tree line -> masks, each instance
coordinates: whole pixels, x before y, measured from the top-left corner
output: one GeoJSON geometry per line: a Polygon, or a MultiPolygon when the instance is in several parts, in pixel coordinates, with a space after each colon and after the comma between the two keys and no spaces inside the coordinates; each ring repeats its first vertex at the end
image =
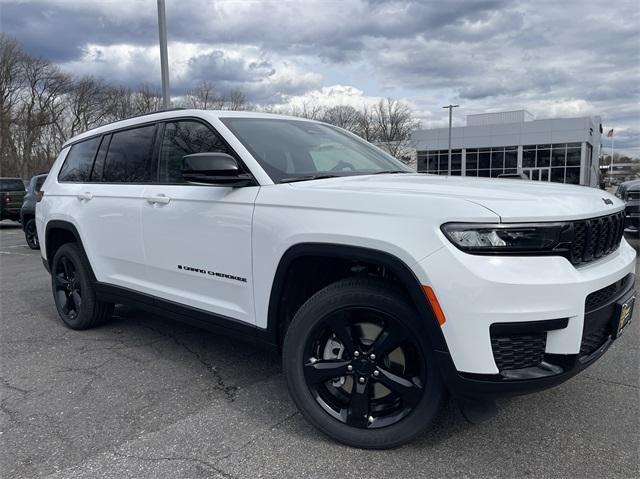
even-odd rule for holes
{"type": "MultiPolygon", "coordinates": [[[[162,109],[162,98],[159,88],[144,83],[136,88],[109,84],[103,80],[90,76],[77,77],[64,71],[46,59],[28,55],[15,39],[0,33],[0,176],[17,176],[26,180],[35,174],[48,171],[61,147],[70,138],[84,131],[112,122],[162,109]]],[[[176,107],[223,110],[248,110],[278,113],[323,121],[341,127],[385,148],[392,155],[403,160],[411,131],[420,126],[408,104],[392,99],[383,99],[372,105],[363,105],[359,110],[349,105],[324,106],[313,102],[278,107],[252,105],[241,90],[219,91],[212,82],[203,81],[172,103],[176,107]]]]}

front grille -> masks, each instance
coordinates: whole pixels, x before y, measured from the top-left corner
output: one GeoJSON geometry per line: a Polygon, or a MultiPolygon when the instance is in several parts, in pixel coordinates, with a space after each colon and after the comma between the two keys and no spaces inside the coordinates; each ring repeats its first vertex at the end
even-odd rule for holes
{"type": "Polygon", "coordinates": [[[585,303],[585,312],[587,313],[595,310],[605,304],[611,299],[617,296],[620,292],[624,290],[631,279],[632,275],[630,274],[614,283],[601,289],[591,293],[587,297],[585,303]]]}
{"type": "Polygon", "coordinates": [[[640,191],[630,191],[626,193],[626,201],[639,200],[640,200],[640,191]]]}
{"type": "Polygon", "coordinates": [[[610,328],[606,327],[602,327],[593,330],[589,332],[585,332],[583,335],[580,348],[580,356],[587,356],[591,354],[595,351],[608,339],[611,334],[610,328]]]}
{"type": "Polygon", "coordinates": [[[575,265],[583,264],[600,258],[612,252],[617,249],[621,241],[623,235],[625,219],[625,212],[620,212],[606,216],[591,219],[572,222],[573,230],[573,240],[570,247],[569,256],[570,261],[575,265]]]}
{"type": "Polygon", "coordinates": [[[491,342],[493,353],[497,368],[501,371],[506,370],[511,370],[537,366],[543,361],[546,344],[546,332],[523,335],[501,336],[496,337],[492,335],[491,342]]]}

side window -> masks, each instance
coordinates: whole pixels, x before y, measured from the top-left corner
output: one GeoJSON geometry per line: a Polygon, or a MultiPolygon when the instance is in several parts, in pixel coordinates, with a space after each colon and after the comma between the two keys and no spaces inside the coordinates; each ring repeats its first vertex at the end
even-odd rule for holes
{"type": "Polygon", "coordinates": [[[113,183],[142,183],[154,181],[156,176],[152,166],[153,152],[153,145],[155,133],[155,124],[113,133],[105,160],[102,182],[113,183]]]}
{"type": "Polygon", "coordinates": [[[92,167],[94,158],[101,138],[99,137],[77,143],[72,146],[58,175],[58,180],[62,182],[88,182],[92,167]]]}
{"type": "Polygon", "coordinates": [[[231,153],[222,140],[213,130],[199,122],[186,120],[166,123],[159,158],[161,183],[184,183],[181,172],[182,162],[182,157],[189,154],[211,152],[231,153]]]}

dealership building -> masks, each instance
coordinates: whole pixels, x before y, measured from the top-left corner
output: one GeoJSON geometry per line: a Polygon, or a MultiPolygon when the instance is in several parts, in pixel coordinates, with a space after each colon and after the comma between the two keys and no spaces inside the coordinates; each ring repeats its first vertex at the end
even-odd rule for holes
{"type": "MultiPolygon", "coordinates": [[[[561,118],[535,120],[531,114],[524,110],[471,115],[466,116],[466,126],[451,128],[451,175],[464,176],[496,177],[507,174],[524,174],[532,180],[577,184],[591,186],[599,186],[599,154],[602,129],[599,117],[561,118]]],[[[449,128],[418,130],[411,135],[412,146],[416,151],[418,172],[447,175],[449,170],[448,155],[449,128]]]]}

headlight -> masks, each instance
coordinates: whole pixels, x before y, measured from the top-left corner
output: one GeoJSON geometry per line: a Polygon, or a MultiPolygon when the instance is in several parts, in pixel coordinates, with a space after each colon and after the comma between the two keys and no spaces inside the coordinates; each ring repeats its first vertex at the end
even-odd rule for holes
{"type": "Polygon", "coordinates": [[[569,229],[569,225],[565,223],[510,224],[447,223],[440,227],[446,236],[455,246],[464,251],[479,254],[504,253],[519,253],[555,251],[564,243],[563,232],[569,229]]]}

